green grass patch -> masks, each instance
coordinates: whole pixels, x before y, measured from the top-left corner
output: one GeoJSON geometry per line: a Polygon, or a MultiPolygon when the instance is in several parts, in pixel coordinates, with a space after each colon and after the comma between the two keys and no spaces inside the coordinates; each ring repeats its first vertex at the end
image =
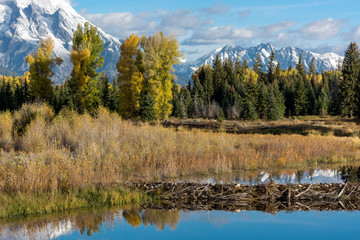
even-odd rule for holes
{"type": "Polygon", "coordinates": [[[40,215],[52,213],[60,213],[71,210],[85,208],[94,208],[104,206],[122,206],[130,204],[139,204],[151,202],[155,200],[157,196],[150,196],[140,192],[131,190],[121,187],[112,187],[114,188],[102,189],[97,189],[93,188],[75,192],[71,192],[66,194],[62,193],[31,195],[22,193],[12,194],[0,193],[0,217],[3,218],[8,217],[23,216],[40,215]]]}

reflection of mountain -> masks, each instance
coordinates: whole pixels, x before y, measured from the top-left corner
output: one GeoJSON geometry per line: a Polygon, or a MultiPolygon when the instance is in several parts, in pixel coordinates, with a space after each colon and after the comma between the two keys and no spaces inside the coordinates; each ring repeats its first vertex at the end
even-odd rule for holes
{"type": "Polygon", "coordinates": [[[66,235],[71,234],[73,231],[72,223],[68,218],[63,220],[58,220],[50,222],[42,221],[36,221],[36,222],[24,225],[11,225],[4,229],[0,229],[0,239],[54,239],[66,235]]]}
{"type": "Polygon", "coordinates": [[[342,183],[343,181],[340,176],[340,172],[336,170],[325,169],[316,169],[318,170],[310,171],[297,171],[290,175],[285,174],[278,176],[271,177],[270,174],[263,172],[260,174],[258,183],[262,184],[271,182],[272,180],[274,183],[283,184],[296,184],[300,182],[301,183],[342,183]]]}

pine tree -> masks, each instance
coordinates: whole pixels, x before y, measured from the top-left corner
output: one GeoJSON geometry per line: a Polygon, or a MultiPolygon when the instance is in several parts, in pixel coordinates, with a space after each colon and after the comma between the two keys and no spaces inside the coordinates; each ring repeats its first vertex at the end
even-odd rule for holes
{"type": "Polygon", "coordinates": [[[52,54],[54,47],[54,41],[50,38],[46,39],[41,39],[39,43],[39,47],[36,53],[27,56],[25,61],[29,64],[30,70],[30,87],[33,94],[35,98],[40,99],[46,101],[50,103],[54,94],[53,91],[51,78],[54,74],[52,68],[62,63],[62,59],[58,57],[53,59],[52,54]]]}
{"type": "Polygon", "coordinates": [[[303,79],[298,77],[295,90],[294,107],[294,111],[295,115],[305,115],[306,113],[306,107],[308,103],[305,85],[303,79]]]}
{"type": "Polygon", "coordinates": [[[340,91],[341,113],[344,117],[346,115],[352,117],[355,113],[359,105],[359,88],[358,90],[359,82],[360,60],[360,56],[358,47],[356,43],[352,42],[348,47],[345,53],[342,70],[342,78],[340,82],[340,91]]]}
{"type": "Polygon", "coordinates": [[[269,59],[268,71],[267,78],[268,76],[268,81],[271,85],[275,80],[276,71],[275,68],[276,68],[275,63],[275,55],[274,51],[272,51],[269,59]]]}
{"type": "Polygon", "coordinates": [[[253,68],[253,69],[257,74],[257,75],[261,76],[263,73],[263,69],[262,71],[263,66],[261,62],[260,54],[258,53],[256,57],[255,62],[253,68]]]}
{"type": "Polygon", "coordinates": [[[223,87],[225,82],[224,79],[223,65],[220,59],[219,55],[217,55],[213,63],[213,79],[214,93],[213,98],[216,102],[220,103],[224,97],[223,94],[223,87]]]}
{"type": "Polygon", "coordinates": [[[104,76],[103,74],[100,79],[101,79],[101,100],[102,104],[105,108],[109,108],[109,103],[111,92],[109,80],[109,78],[107,74],[104,76]]]}
{"type": "Polygon", "coordinates": [[[149,121],[153,121],[157,119],[157,115],[155,107],[155,99],[149,92],[145,91],[143,91],[141,96],[140,109],[140,116],[141,120],[145,122],[149,121]]]}
{"type": "Polygon", "coordinates": [[[243,103],[242,110],[243,108],[243,118],[246,120],[251,120],[251,121],[259,119],[258,118],[258,117],[256,109],[252,101],[248,99],[245,99],[243,103]]]}
{"type": "Polygon", "coordinates": [[[297,70],[303,79],[306,79],[306,70],[302,59],[302,55],[300,54],[298,62],[296,66],[296,70],[297,70]]]}
{"type": "Polygon", "coordinates": [[[316,59],[312,58],[309,70],[309,75],[311,76],[315,76],[317,74],[316,71],[315,60],[316,59]]]}

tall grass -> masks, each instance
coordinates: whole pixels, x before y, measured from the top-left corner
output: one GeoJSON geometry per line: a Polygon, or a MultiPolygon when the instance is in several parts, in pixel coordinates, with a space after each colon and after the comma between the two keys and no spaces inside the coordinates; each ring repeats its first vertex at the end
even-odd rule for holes
{"type": "Polygon", "coordinates": [[[240,135],[194,131],[177,131],[159,126],[152,126],[145,124],[135,124],[123,120],[117,115],[100,108],[96,118],[86,114],[80,115],[65,109],[56,118],[49,107],[45,105],[27,105],[12,115],[7,112],[0,114],[0,191],[10,194],[19,193],[38,195],[52,193],[61,193],[66,194],[94,187],[106,188],[127,181],[152,180],[167,177],[189,176],[197,174],[230,173],[235,170],[251,169],[250,170],[303,167],[326,163],[350,163],[360,159],[359,139],[350,137],[283,135],[279,136],[265,135],[240,135]]]}

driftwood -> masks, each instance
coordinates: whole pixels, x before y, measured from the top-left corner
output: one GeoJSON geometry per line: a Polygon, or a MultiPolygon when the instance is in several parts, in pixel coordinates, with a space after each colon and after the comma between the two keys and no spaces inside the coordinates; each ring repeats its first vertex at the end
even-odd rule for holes
{"type": "Polygon", "coordinates": [[[154,183],[132,184],[128,183],[126,186],[158,197],[159,201],[155,204],[146,205],[145,207],[168,209],[193,210],[225,210],[229,211],[250,210],[257,210],[269,212],[274,212],[288,210],[320,211],[337,210],[346,210],[351,211],[356,210],[360,210],[360,191],[359,184],[292,184],[286,185],[272,184],[249,186],[251,185],[227,184],[216,184],[176,183],[154,183]]]}

